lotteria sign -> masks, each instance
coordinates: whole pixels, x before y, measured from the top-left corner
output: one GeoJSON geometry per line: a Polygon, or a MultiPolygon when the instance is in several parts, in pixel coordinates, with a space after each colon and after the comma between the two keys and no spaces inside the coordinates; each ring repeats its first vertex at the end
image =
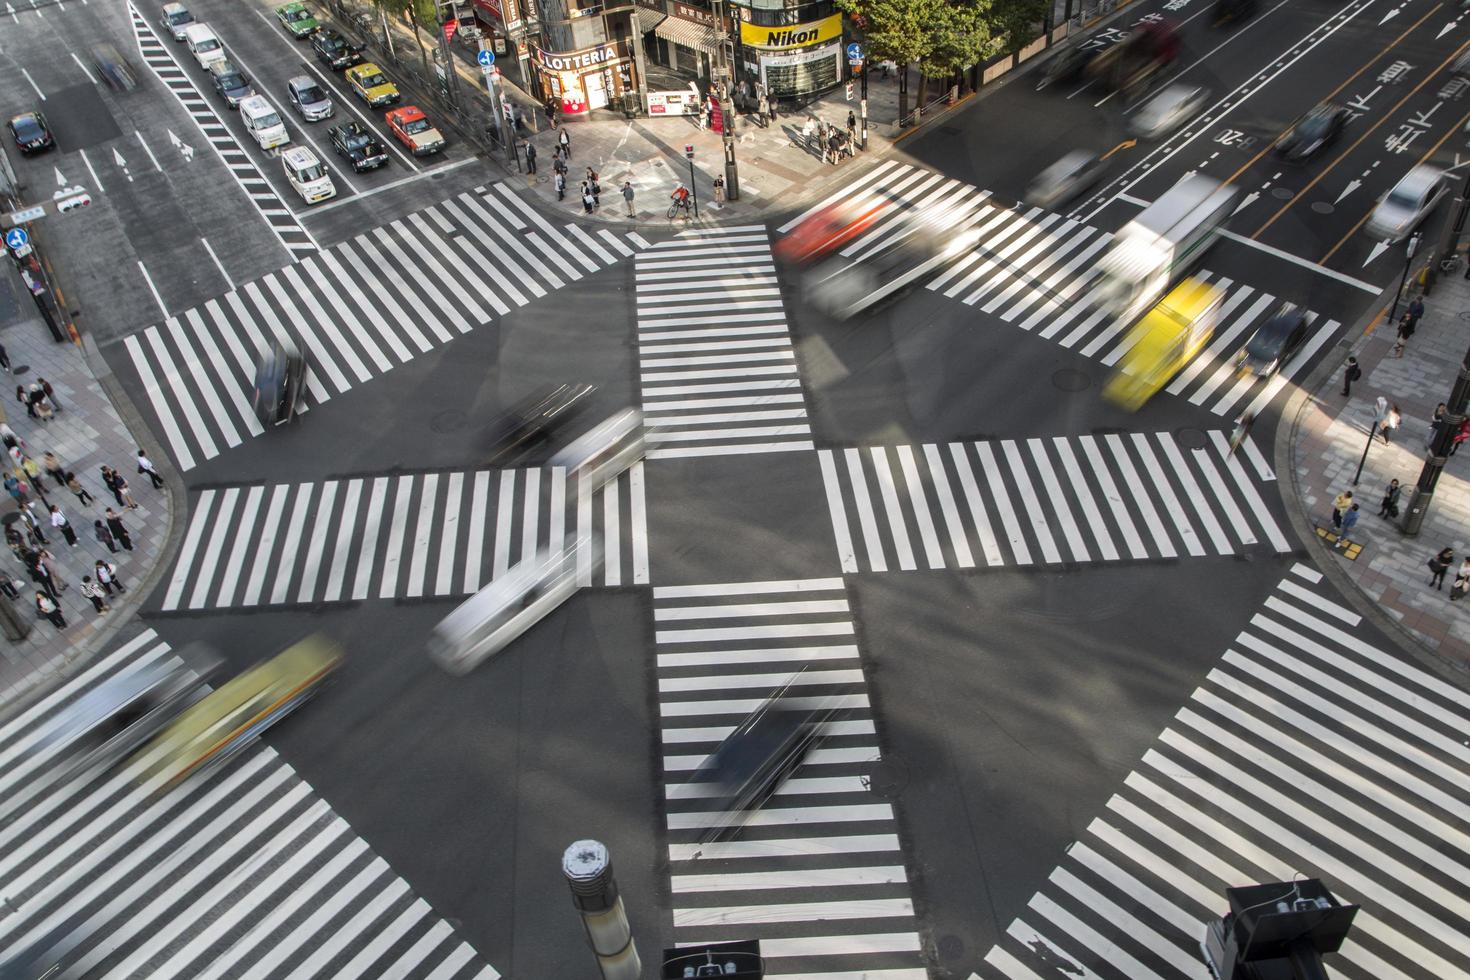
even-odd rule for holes
{"type": "Polygon", "coordinates": [[[818,21],[793,25],[771,26],[758,26],[745,21],[741,22],[741,41],[745,46],[776,50],[811,46],[840,37],[842,33],[842,17],[840,13],[818,21]]]}
{"type": "Polygon", "coordinates": [[[579,72],[619,58],[615,43],[607,43],[596,47],[568,53],[555,53],[532,47],[533,56],[541,66],[550,71],[559,72],[579,72]]]}

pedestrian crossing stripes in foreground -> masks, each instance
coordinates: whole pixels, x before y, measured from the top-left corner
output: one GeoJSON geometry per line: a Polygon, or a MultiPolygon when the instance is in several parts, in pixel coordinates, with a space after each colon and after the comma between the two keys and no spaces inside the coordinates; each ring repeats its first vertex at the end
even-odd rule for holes
{"type": "Polygon", "coordinates": [[[264,431],[250,404],[258,354],[275,341],[295,344],[309,361],[305,401],[308,408],[380,375],[413,358],[634,253],[634,248],[605,229],[595,238],[573,225],[557,230],[502,183],[461,194],[311,256],[126,338],[125,345],[179,469],[188,469],[264,431]],[[473,284],[473,288],[447,288],[450,283],[473,284]]]}
{"type": "Polygon", "coordinates": [[[582,562],[582,585],[645,585],[649,580],[643,463],[589,494],[562,467],[350,478],[314,483],[263,485],[204,490],[192,501],[190,521],[162,602],[163,611],[471,594],[503,574],[508,567],[569,536],[591,536],[602,552],[603,569],[595,573],[590,551],[582,562]]]}
{"type": "Polygon", "coordinates": [[[178,100],[197,125],[239,186],[252,201],[294,261],[298,254],[317,251],[320,246],[288,205],[278,196],[253,159],[223,123],[213,105],[175,57],[171,44],[158,36],[131,1],[128,10],[141,57],[178,100]]]}
{"type": "Polygon", "coordinates": [[[642,405],[648,427],[648,459],[810,450],[813,446],[794,350],[787,325],[768,234],[762,225],[689,230],[638,255],[636,270],[637,316],[642,405]]]}
{"type": "Polygon", "coordinates": [[[759,938],[769,980],[800,977],[809,980],[927,980],[895,815],[891,805],[869,783],[881,756],[844,583],[839,578],[654,588],[659,703],[675,941],[682,945],[759,938]],[[828,724],[826,739],[729,841],[700,845],[700,828],[707,819],[704,786],[689,781],[701,762],[750,712],[802,667],[808,668],[798,682],[801,698],[839,697],[846,713],[828,724]]]}
{"type": "MultiPolygon", "coordinates": [[[[978,248],[957,256],[926,285],[928,289],[979,308],[986,313],[1112,366],[1127,352],[1127,321],[1115,320],[1089,305],[1094,269],[1113,235],[1059,214],[1025,206],[1005,207],[984,191],[920,168],[887,160],[777,230],[786,233],[803,218],[839,200],[875,203],[888,196],[899,204],[840,252],[856,258],[891,235],[902,215],[915,208],[941,204],[978,206],[975,224],[982,238],[978,248]]],[[[1220,416],[1260,415],[1292,379],[1305,376],[1312,360],[1331,343],[1343,325],[1309,312],[1309,335],[1299,352],[1269,379],[1236,377],[1233,355],[1283,303],[1277,297],[1204,271],[1198,274],[1228,290],[1213,340],[1165,388],[1220,416]]]]}
{"type": "Polygon", "coordinates": [[[1277,589],[1107,805],[986,958],[982,976],[1025,980],[1061,974],[1109,980],[1204,977],[1198,946],[1207,921],[1226,912],[1225,887],[1319,876],[1341,902],[1362,905],[1345,948],[1325,960],[1333,977],[1392,980],[1470,976],[1470,820],[1470,747],[1470,694],[1358,638],[1359,617],[1330,597],[1319,573],[1299,564],[1277,589]]]}
{"type": "Polygon", "coordinates": [[[62,925],[72,929],[86,955],[68,976],[212,979],[227,977],[399,977],[429,980],[495,980],[498,976],[270,747],[259,743],[214,773],[190,780],[169,794],[150,801],[127,767],[89,781],[52,779],[48,756],[34,748],[51,720],[106,679],[176,658],[150,630],[90,666],[0,726],[0,790],[11,816],[0,829],[0,890],[6,914],[0,916],[0,947],[16,952],[62,925]]]}
{"type": "Polygon", "coordinates": [[[1230,456],[1227,434],[1212,430],[1199,448],[1186,448],[1174,433],[1138,433],[825,450],[818,453],[843,572],[954,568],[1231,555],[1260,545],[1281,553],[1293,550],[1263,497],[1261,483],[1276,478],[1249,438],[1238,456],[1230,456]]]}

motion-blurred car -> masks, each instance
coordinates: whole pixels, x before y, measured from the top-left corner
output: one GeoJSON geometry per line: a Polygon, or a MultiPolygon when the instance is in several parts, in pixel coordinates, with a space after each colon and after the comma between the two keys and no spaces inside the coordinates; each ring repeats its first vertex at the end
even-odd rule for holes
{"type": "Polygon", "coordinates": [[[1052,56],[1047,63],[1040,87],[1053,83],[1070,83],[1079,81],[1083,78],[1092,62],[1097,56],[1100,48],[1086,46],[1087,38],[1080,38],[1052,56]]]}
{"type": "Polygon", "coordinates": [[[135,88],[138,83],[136,71],[128,59],[123,56],[112,44],[103,44],[93,45],[90,51],[95,66],[106,83],[116,91],[129,91],[135,88]]]}
{"type": "Polygon", "coordinates": [[[19,114],[9,119],[6,126],[20,151],[24,156],[54,148],[54,139],[47,125],[44,115],[36,110],[19,114]]]}
{"type": "Polygon", "coordinates": [[[195,22],[195,18],[183,3],[171,2],[163,5],[160,20],[165,29],[176,42],[185,41],[185,31],[188,26],[195,22]]]}
{"type": "Polygon", "coordinates": [[[303,120],[310,122],[323,120],[332,116],[335,111],[333,102],[316,81],[308,76],[303,75],[291,78],[287,85],[288,102],[303,120]]]}
{"type": "Polygon", "coordinates": [[[335,30],[328,28],[322,28],[311,35],[311,45],[318,59],[333,70],[343,70],[359,64],[363,61],[362,53],[365,45],[350,40],[335,30]]]}
{"type": "Polygon", "coordinates": [[[319,28],[319,23],[313,12],[304,2],[291,2],[276,8],[276,15],[282,26],[298,40],[306,38],[319,28]]]}
{"type": "Polygon", "coordinates": [[[1173,132],[1204,108],[1210,94],[1209,90],[1202,87],[1171,84],[1145,103],[1129,120],[1129,128],[1135,135],[1152,139],[1163,137],[1173,132]]]}
{"type": "Polygon", "coordinates": [[[446,140],[440,131],[430,123],[424,112],[416,106],[411,105],[389,111],[384,118],[391,133],[415,156],[423,156],[442,152],[446,145],[446,140]]]}
{"type": "Polygon", "coordinates": [[[814,261],[846,245],[882,218],[893,204],[892,197],[881,194],[872,196],[860,196],[843,200],[827,206],[802,221],[775,246],[774,254],[782,260],[800,263],[814,261]]]}
{"type": "Polygon", "coordinates": [[[1443,171],[1430,166],[1418,166],[1409,171],[1391,190],[1380,199],[1365,226],[1368,235],[1394,243],[1407,237],[1442,200],[1447,190],[1443,180],[1443,171]]]}
{"type": "Polygon", "coordinates": [[[585,411],[595,387],[587,384],[565,384],[540,389],[514,406],[491,425],[486,462],[493,466],[505,466],[520,460],[534,447],[546,443],[585,411]]]}
{"type": "Polygon", "coordinates": [[[168,791],[190,777],[222,766],[317,692],[342,662],[342,652],[336,644],[319,636],[312,636],[233,678],[182,712],[134,757],[144,766],[139,782],[156,795],[168,791]]]}
{"type": "Polygon", "coordinates": [[[307,204],[313,204],[335,197],[336,189],[329,171],[312,149],[306,146],[292,146],[281,152],[281,158],[284,172],[290,184],[307,204]]]}
{"type": "Polygon", "coordinates": [[[636,409],[626,409],[616,413],[592,428],[557,452],[551,459],[551,465],[564,468],[568,479],[595,491],[621,474],[643,458],[646,447],[642,412],[636,409]]]}
{"type": "Polygon", "coordinates": [[[1258,328],[1237,357],[1239,373],[1244,376],[1271,377],[1299,350],[1307,335],[1308,323],[1305,311],[1293,304],[1287,302],[1268,320],[1258,328]]]}
{"type": "Polygon", "coordinates": [[[1349,112],[1345,107],[1323,102],[1299,118],[1277,143],[1274,149],[1282,158],[1294,162],[1305,162],[1330,145],[1338,138],[1349,119],[1349,112]]]}
{"type": "Polygon", "coordinates": [[[304,384],[306,365],[305,359],[293,345],[286,345],[276,342],[262,356],[258,364],[253,389],[252,406],[259,421],[264,425],[276,425],[290,422],[296,413],[298,403],[304,384]]]}
{"type": "Polygon", "coordinates": [[[212,65],[210,71],[214,88],[230,108],[238,109],[241,101],[256,93],[248,77],[229,60],[216,62],[212,65]]]}
{"type": "Polygon", "coordinates": [[[1177,29],[1168,19],[1143,23],[1133,29],[1122,41],[1103,48],[1086,66],[1087,75],[1097,80],[1108,90],[1128,93],[1139,92],[1160,71],[1177,58],[1181,45],[1177,29]]]}
{"type": "Polygon", "coordinates": [[[1040,173],[1028,186],[1025,193],[1025,201],[1034,206],[1053,209],[1065,204],[1089,190],[1099,182],[1105,169],[1105,164],[1096,153],[1078,150],[1068,153],[1040,173]]]}
{"type": "Polygon", "coordinates": [[[840,711],[836,697],[795,696],[804,669],[789,679],[735,728],[700,766],[689,782],[698,786],[707,820],[700,841],[705,844],[731,838],[824,738],[826,727],[840,711]]]}
{"type": "Polygon", "coordinates": [[[1131,328],[1124,341],[1126,350],[1116,371],[1105,387],[1104,393],[1111,401],[1130,411],[1139,409],[1200,351],[1213,334],[1226,294],[1223,287],[1192,276],[1179,284],[1131,328]]]}
{"type": "Polygon", "coordinates": [[[1259,0],[1215,0],[1213,13],[1215,27],[1238,21],[1247,19],[1257,12],[1259,5],[1259,0]]]}
{"type": "Polygon", "coordinates": [[[12,943],[0,955],[0,980],[58,980],[82,961],[89,949],[94,934],[86,912],[77,912],[70,918],[62,920],[28,944],[12,943]]]}
{"type": "Polygon", "coordinates": [[[381,70],[378,66],[370,62],[366,62],[346,70],[345,76],[350,88],[370,107],[375,108],[397,104],[401,99],[400,92],[381,70]]]}
{"type": "Polygon", "coordinates": [[[357,121],[350,121],[329,130],[332,147],[337,154],[347,159],[355,173],[376,169],[388,162],[388,156],[383,145],[372,132],[357,121]]]}

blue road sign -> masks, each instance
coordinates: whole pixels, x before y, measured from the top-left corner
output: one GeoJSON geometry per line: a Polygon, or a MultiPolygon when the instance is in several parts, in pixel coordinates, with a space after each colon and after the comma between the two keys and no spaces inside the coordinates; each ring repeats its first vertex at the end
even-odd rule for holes
{"type": "Polygon", "coordinates": [[[861,45],[856,42],[847,44],[846,53],[848,61],[859,61],[863,60],[861,45]]]}
{"type": "Polygon", "coordinates": [[[484,67],[489,67],[493,65],[495,59],[494,52],[489,49],[485,49],[478,52],[477,58],[478,64],[484,67]]]}
{"type": "Polygon", "coordinates": [[[5,243],[13,250],[18,251],[28,245],[29,237],[26,231],[21,228],[12,228],[5,234],[5,243]]]}

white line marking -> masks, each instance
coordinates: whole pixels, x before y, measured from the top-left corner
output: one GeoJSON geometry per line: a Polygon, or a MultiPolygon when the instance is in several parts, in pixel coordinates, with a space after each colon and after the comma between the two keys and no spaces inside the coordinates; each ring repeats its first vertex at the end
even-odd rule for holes
{"type": "Polygon", "coordinates": [[[139,259],[137,265],[144,278],[147,285],[164,317],[168,318],[170,314],[151,278],[146,268],[139,259]]]}
{"type": "Polygon", "coordinates": [[[146,140],[142,135],[140,131],[134,130],[140,144],[155,167],[161,173],[165,172],[157,160],[146,140]]]}
{"type": "Polygon", "coordinates": [[[201,236],[200,240],[218,270],[229,286],[231,293],[236,289],[235,284],[218,257],[206,239],[201,236]]]}
{"type": "Polygon", "coordinates": [[[41,90],[29,73],[23,67],[19,69],[23,75],[42,101],[46,101],[46,95],[41,90]]]}

